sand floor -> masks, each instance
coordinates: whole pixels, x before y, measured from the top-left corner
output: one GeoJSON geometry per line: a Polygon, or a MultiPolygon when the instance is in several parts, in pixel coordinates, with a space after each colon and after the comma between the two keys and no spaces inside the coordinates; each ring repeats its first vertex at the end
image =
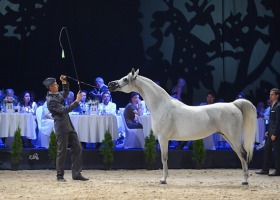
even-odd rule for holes
{"type": "Polygon", "coordinates": [[[218,169],[196,170],[188,170],[184,169],[180,170],[169,170],[169,177],[166,185],[158,184],[162,174],[162,170],[111,170],[107,171],[99,170],[85,170],[82,172],[84,176],[91,179],[85,182],[71,180],[71,171],[67,170],[64,178],[68,181],[64,183],[57,182],[55,176],[56,172],[52,170],[22,170],[18,171],[0,170],[0,199],[12,199],[23,200],[28,199],[49,200],[66,199],[64,200],[83,199],[99,199],[103,200],[107,199],[134,200],[171,200],[190,199],[195,200],[199,199],[203,200],[207,199],[216,200],[222,199],[255,200],[273,200],[280,199],[280,177],[271,177],[254,174],[256,170],[250,170],[249,186],[242,186],[242,169],[218,169]]]}

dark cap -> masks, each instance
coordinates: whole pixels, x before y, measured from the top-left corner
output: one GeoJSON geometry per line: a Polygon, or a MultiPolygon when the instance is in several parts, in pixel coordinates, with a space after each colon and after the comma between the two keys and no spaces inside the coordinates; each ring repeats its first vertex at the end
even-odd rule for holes
{"type": "Polygon", "coordinates": [[[44,84],[47,88],[48,87],[57,81],[55,80],[57,79],[50,77],[48,78],[46,78],[43,82],[43,86],[44,84]]]}

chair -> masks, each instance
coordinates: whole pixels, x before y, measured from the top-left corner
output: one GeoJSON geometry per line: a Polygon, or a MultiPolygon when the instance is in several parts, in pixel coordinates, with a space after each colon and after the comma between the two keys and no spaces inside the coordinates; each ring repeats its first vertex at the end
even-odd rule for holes
{"type": "Polygon", "coordinates": [[[124,149],[135,148],[144,148],[144,145],[145,143],[143,129],[132,129],[128,128],[124,117],[123,113],[121,113],[122,118],[124,123],[126,136],[124,140],[124,149]]]}
{"type": "Polygon", "coordinates": [[[36,110],[36,114],[38,129],[38,139],[39,145],[40,147],[49,148],[49,144],[50,138],[49,136],[42,133],[42,128],[41,124],[42,118],[43,107],[41,106],[39,106],[36,110]]]}

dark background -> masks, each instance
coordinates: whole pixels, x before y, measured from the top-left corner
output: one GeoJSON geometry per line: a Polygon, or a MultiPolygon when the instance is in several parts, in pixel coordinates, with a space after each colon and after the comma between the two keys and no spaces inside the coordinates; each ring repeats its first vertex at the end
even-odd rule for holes
{"type": "MultiPolygon", "coordinates": [[[[183,95],[185,103],[195,105],[204,100],[208,90],[215,90],[220,98],[231,102],[239,91],[244,91],[247,98],[255,103],[260,100],[264,101],[268,98],[269,90],[273,87],[279,87],[280,57],[279,25],[280,21],[280,0],[258,0],[236,1],[216,0],[210,1],[202,0],[198,1],[184,0],[160,0],[156,1],[144,0],[55,0],[18,1],[10,0],[8,5],[0,8],[0,56],[1,76],[0,89],[13,88],[17,96],[26,89],[34,92],[36,101],[43,99],[47,91],[41,83],[47,77],[54,77],[58,79],[63,74],[76,78],[74,63],[76,67],[79,80],[92,84],[97,76],[103,77],[106,84],[110,81],[118,79],[128,74],[133,67],[140,70],[140,74],[154,80],[159,80],[162,87],[169,92],[172,85],[176,84],[178,77],[186,78],[187,86],[183,95]],[[62,32],[61,41],[67,58],[62,59],[59,35],[62,27],[67,27],[69,42],[65,31],[62,32]],[[73,57],[70,50],[69,43],[73,51],[73,57]]],[[[125,93],[113,93],[113,100],[120,107],[126,106],[129,96],[125,93]]],[[[77,93],[78,89],[76,82],[70,81],[71,90],[77,93]]],[[[92,90],[89,86],[81,85],[84,90],[92,90]]]]}

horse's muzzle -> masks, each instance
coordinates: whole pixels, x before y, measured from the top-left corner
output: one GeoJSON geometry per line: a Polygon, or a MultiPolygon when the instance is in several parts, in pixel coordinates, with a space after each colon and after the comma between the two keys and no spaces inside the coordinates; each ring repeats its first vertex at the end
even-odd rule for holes
{"type": "Polygon", "coordinates": [[[119,89],[119,85],[117,81],[113,81],[108,83],[108,88],[110,92],[114,92],[118,87],[119,89]]]}

